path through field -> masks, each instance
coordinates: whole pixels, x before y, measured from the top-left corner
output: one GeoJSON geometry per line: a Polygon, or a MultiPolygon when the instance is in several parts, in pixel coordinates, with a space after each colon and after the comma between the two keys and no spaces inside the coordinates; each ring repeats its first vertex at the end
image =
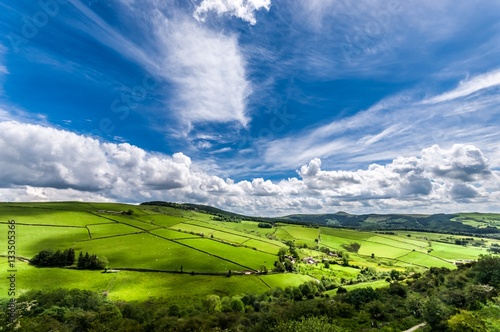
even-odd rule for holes
{"type": "Polygon", "coordinates": [[[402,332],[412,332],[417,330],[421,328],[422,327],[426,326],[427,324],[424,322],[409,329],[402,332]]]}

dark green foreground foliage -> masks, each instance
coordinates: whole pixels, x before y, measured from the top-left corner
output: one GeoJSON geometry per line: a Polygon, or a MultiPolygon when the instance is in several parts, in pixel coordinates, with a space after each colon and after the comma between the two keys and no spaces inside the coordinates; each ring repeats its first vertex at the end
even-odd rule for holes
{"type": "Polygon", "coordinates": [[[88,291],[76,290],[57,290],[48,292],[32,291],[23,295],[18,299],[16,315],[19,319],[14,324],[10,324],[6,301],[1,305],[5,309],[0,312],[0,327],[4,326],[3,331],[180,331],[272,331],[276,332],[293,331],[303,332],[385,331],[402,331],[423,322],[428,324],[422,331],[500,331],[500,287],[498,278],[500,257],[481,256],[478,263],[465,265],[454,271],[443,268],[432,268],[424,274],[415,274],[400,283],[393,281],[389,287],[381,289],[361,288],[330,297],[323,293],[325,289],[322,283],[311,282],[292,288],[270,290],[264,294],[248,294],[242,297],[220,297],[216,295],[209,295],[195,306],[183,308],[160,299],[140,303],[112,302],[103,295],[88,291]]]}

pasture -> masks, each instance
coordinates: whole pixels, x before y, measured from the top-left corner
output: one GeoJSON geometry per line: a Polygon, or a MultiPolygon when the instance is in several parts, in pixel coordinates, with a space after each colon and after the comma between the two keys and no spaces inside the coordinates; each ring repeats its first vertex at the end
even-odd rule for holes
{"type": "MultiPolygon", "coordinates": [[[[399,231],[389,234],[322,227],[308,227],[281,223],[272,228],[259,228],[256,221],[226,222],[214,220],[213,216],[203,213],[172,208],[108,203],[55,202],[51,203],[0,203],[0,237],[7,238],[7,220],[16,220],[16,253],[18,257],[31,258],[41,250],[74,248],[76,252],[88,252],[108,259],[110,268],[123,269],[118,273],[105,273],[62,268],[36,268],[18,260],[18,285],[20,293],[30,289],[47,289],[59,287],[106,291],[111,299],[144,300],[150,297],[165,297],[173,301],[188,302],[199,296],[211,294],[226,295],[238,295],[247,292],[261,292],[274,287],[296,286],[306,281],[327,277],[336,280],[356,280],[362,268],[372,268],[379,272],[412,268],[420,271],[432,267],[455,268],[454,262],[460,260],[474,260],[481,254],[487,254],[487,247],[500,240],[471,238],[476,244],[463,246],[454,243],[459,236],[432,233],[399,231]],[[236,275],[240,272],[261,270],[262,265],[272,272],[279,248],[288,248],[284,242],[295,244],[299,258],[313,257],[318,260],[318,264],[296,263],[297,273],[236,275]],[[333,252],[342,252],[348,255],[349,266],[342,266],[342,258],[319,251],[322,246],[333,252]],[[336,262],[326,268],[321,259],[336,262]],[[351,250],[352,243],[358,244],[360,249],[351,250]],[[232,270],[232,277],[226,277],[227,272],[232,270]]],[[[374,287],[384,286],[384,282],[377,281],[365,284],[374,287]]],[[[0,255],[7,256],[7,245],[0,248],[0,255]]],[[[0,283],[0,291],[5,294],[6,283],[0,283]]],[[[494,222],[496,216],[486,217],[486,222],[494,222]]],[[[6,262],[1,262],[0,267],[6,271],[6,262]]],[[[461,218],[473,218],[462,214],[461,218]]]]}

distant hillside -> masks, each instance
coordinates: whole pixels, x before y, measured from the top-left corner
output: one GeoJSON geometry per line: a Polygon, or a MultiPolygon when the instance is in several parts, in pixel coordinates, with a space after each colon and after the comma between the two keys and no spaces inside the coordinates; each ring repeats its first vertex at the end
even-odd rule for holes
{"type": "Polygon", "coordinates": [[[340,212],[329,214],[297,214],[274,218],[247,216],[230,212],[210,206],[195,204],[154,201],[142,203],[142,205],[164,206],[207,213],[216,216],[240,220],[247,220],[271,223],[284,223],[345,228],[364,230],[410,230],[449,233],[467,235],[482,235],[496,237],[500,237],[500,214],[465,213],[424,215],[420,214],[369,214],[355,215],[344,212],[340,212]]]}
{"type": "MultiPolygon", "coordinates": [[[[286,216],[280,219],[296,223],[313,224],[322,226],[341,227],[366,230],[422,230],[443,232],[450,233],[475,234],[498,234],[500,231],[496,225],[500,223],[500,215],[498,215],[495,223],[495,219],[490,217],[490,223],[485,223],[482,225],[473,225],[465,222],[466,218],[459,214],[410,215],[391,214],[387,215],[370,214],[360,215],[352,215],[344,213],[336,213],[334,214],[302,215],[292,215],[286,216]]],[[[475,214],[475,219],[482,219],[481,214],[475,214]]]]}

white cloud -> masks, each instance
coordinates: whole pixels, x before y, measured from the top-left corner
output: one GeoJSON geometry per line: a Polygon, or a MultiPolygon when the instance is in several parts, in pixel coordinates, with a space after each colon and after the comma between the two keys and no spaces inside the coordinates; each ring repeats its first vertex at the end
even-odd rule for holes
{"type": "MultiPolygon", "coordinates": [[[[367,163],[376,161],[383,162],[402,156],[416,155],[422,148],[436,144],[449,147],[456,143],[473,144],[492,157],[499,155],[500,132],[495,124],[500,120],[500,98],[495,89],[493,75],[481,75],[480,78],[486,78],[489,85],[483,87],[484,93],[471,95],[463,99],[454,98],[437,103],[423,103],[421,98],[414,96],[422,96],[423,92],[417,89],[386,98],[366,110],[320,126],[294,133],[290,136],[263,143],[264,150],[262,156],[267,169],[278,170],[296,168],[314,158],[319,157],[327,164],[346,169],[350,168],[365,167],[367,163]],[[289,153],[291,147],[294,153],[289,153]]],[[[500,160],[495,158],[491,160],[493,167],[500,167],[500,160]]],[[[481,82],[481,79],[473,79],[472,82],[481,82]]]]}
{"type": "Polygon", "coordinates": [[[212,11],[220,15],[226,14],[237,17],[253,25],[256,24],[255,12],[261,9],[269,10],[271,6],[271,0],[203,0],[194,12],[194,16],[198,21],[203,21],[208,12],[212,11]]]}
{"type": "Polygon", "coordinates": [[[500,84],[500,69],[496,69],[488,72],[484,74],[475,76],[466,80],[461,81],[458,86],[454,89],[448,92],[442,94],[423,101],[424,104],[438,103],[441,102],[448,101],[463,97],[468,96],[476,92],[496,86],[500,84]]]}
{"type": "Polygon", "coordinates": [[[183,123],[188,125],[207,122],[217,122],[222,123],[234,121],[246,126],[249,121],[246,112],[246,101],[252,90],[250,82],[246,79],[245,62],[244,57],[239,50],[237,38],[208,30],[202,26],[188,21],[182,21],[170,26],[164,25],[158,33],[167,52],[163,67],[163,76],[175,84],[173,107],[183,123]]]}
{"type": "MultiPolygon", "coordinates": [[[[86,25],[77,20],[67,22],[71,27],[79,30],[93,37],[103,45],[113,49],[118,53],[141,66],[159,83],[171,82],[174,89],[164,90],[159,86],[157,93],[163,94],[170,107],[162,108],[166,114],[154,114],[156,119],[169,119],[168,127],[171,131],[187,133],[198,123],[214,122],[219,123],[236,122],[244,126],[248,125],[249,119],[246,108],[247,97],[252,93],[252,84],[247,80],[245,58],[240,50],[236,36],[213,31],[160,2],[152,1],[140,8],[133,7],[138,3],[131,1],[125,2],[120,14],[133,20],[143,40],[135,40],[110,25],[80,1],[75,1],[74,5],[85,18],[86,25]],[[172,110],[178,122],[172,121],[172,110]]],[[[260,4],[257,0],[254,4],[245,4],[250,7],[260,4]]],[[[158,130],[165,130],[165,126],[158,125],[158,130]]]]}
{"type": "Polygon", "coordinates": [[[150,200],[161,200],[204,203],[238,212],[256,215],[283,215],[293,213],[318,212],[333,212],[340,209],[355,213],[373,212],[379,210],[386,212],[455,212],[463,210],[476,210],[491,211],[499,197],[500,179],[481,150],[471,145],[455,145],[449,148],[443,148],[436,145],[422,150],[417,156],[399,157],[384,165],[374,164],[356,171],[324,170],[320,159],[315,158],[299,169],[297,177],[274,181],[258,178],[238,182],[209,174],[182,152],[171,156],[150,153],[129,144],[104,143],[91,138],[65,131],[43,126],[7,121],[0,124],[0,201],[39,200],[77,200],[138,202],[150,200]]]}

